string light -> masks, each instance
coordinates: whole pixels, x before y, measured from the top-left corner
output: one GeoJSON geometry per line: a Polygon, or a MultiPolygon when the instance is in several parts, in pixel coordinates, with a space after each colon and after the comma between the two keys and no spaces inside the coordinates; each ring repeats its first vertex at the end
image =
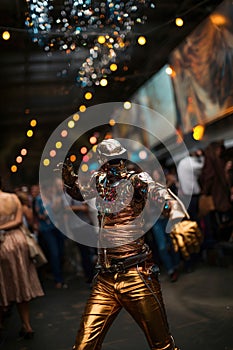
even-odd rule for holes
{"type": "Polygon", "coordinates": [[[183,19],[179,17],[175,19],[175,22],[178,27],[184,26],[183,25],[183,19]]]}
{"type": "Polygon", "coordinates": [[[11,172],[15,173],[15,171],[16,173],[18,169],[16,165],[12,165],[11,168],[11,172]]]}
{"type": "Polygon", "coordinates": [[[88,100],[92,99],[92,93],[90,92],[86,92],[84,96],[85,99],[88,100]]]}
{"type": "Polygon", "coordinates": [[[23,148],[22,150],[21,148],[21,155],[23,156],[27,155],[27,149],[23,148]]]}
{"type": "Polygon", "coordinates": [[[85,154],[86,154],[88,150],[87,149],[84,145],[80,150],[80,153],[84,155],[85,154]]]}
{"type": "Polygon", "coordinates": [[[51,161],[47,158],[46,157],[43,161],[43,165],[45,166],[49,166],[50,162],[51,161]]]}
{"type": "Polygon", "coordinates": [[[7,41],[8,40],[10,39],[10,35],[9,31],[4,31],[2,34],[2,38],[7,41]]]}
{"type": "Polygon", "coordinates": [[[23,160],[21,156],[17,156],[16,159],[17,164],[18,163],[22,163],[22,159],[23,160]]]}
{"type": "Polygon", "coordinates": [[[68,123],[68,127],[70,128],[74,128],[75,127],[75,123],[74,120],[70,120],[68,123]]]}
{"type": "Polygon", "coordinates": [[[33,131],[32,130],[28,130],[26,134],[27,134],[27,138],[28,136],[29,138],[33,136],[33,131]]]}
{"type": "Polygon", "coordinates": [[[89,141],[91,144],[95,144],[97,142],[97,138],[95,136],[91,136],[93,137],[90,137],[89,141]]]}
{"type": "Polygon", "coordinates": [[[73,162],[75,162],[77,158],[76,159],[76,155],[72,154],[70,157],[70,161],[73,162]]]}
{"type": "Polygon", "coordinates": [[[131,106],[131,102],[127,101],[124,103],[124,107],[127,111],[128,110],[130,109],[132,105],[131,106]]]}
{"type": "Polygon", "coordinates": [[[56,156],[56,150],[51,150],[50,153],[50,157],[52,157],[52,158],[56,156]]]}
{"type": "Polygon", "coordinates": [[[79,108],[80,113],[81,112],[85,112],[86,110],[86,106],[85,105],[81,105],[79,108]]]}
{"type": "Polygon", "coordinates": [[[33,127],[35,127],[37,125],[37,121],[34,119],[33,118],[30,122],[30,126],[33,127]]]}
{"type": "Polygon", "coordinates": [[[146,44],[146,38],[144,36],[140,36],[139,38],[138,36],[138,44],[142,46],[146,44]]]}
{"type": "Polygon", "coordinates": [[[63,142],[60,141],[56,142],[55,146],[57,149],[61,149],[62,147],[62,143],[63,142]]]}

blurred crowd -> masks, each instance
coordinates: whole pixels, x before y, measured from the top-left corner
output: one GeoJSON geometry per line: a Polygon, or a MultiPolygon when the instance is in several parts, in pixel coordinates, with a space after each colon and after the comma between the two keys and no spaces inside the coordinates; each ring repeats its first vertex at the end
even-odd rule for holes
{"type": "MultiPolygon", "coordinates": [[[[0,303],[0,330],[4,316],[12,302],[16,302],[22,322],[21,336],[28,337],[33,336],[33,331],[30,321],[28,303],[32,298],[43,295],[43,278],[53,279],[55,289],[68,288],[66,277],[67,270],[72,270],[79,278],[83,278],[90,285],[95,273],[95,265],[97,257],[97,251],[95,247],[90,247],[75,240],[76,232],[82,232],[82,225],[89,224],[96,229],[98,225],[96,212],[88,202],[80,202],[71,198],[64,192],[62,180],[58,177],[53,184],[43,184],[43,190],[38,183],[30,186],[25,185],[14,189],[13,193],[4,192],[4,185],[0,195],[0,231],[5,233],[4,237],[8,237],[7,233],[9,229],[15,230],[15,236],[19,233],[14,225],[7,224],[13,216],[22,215],[22,222],[32,233],[46,255],[48,263],[37,270],[38,280],[29,278],[23,285],[20,281],[14,282],[20,284],[22,289],[28,289],[27,293],[19,293],[20,297],[16,298],[13,294],[8,296],[9,290],[2,285],[0,297],[6,292],[5,301],[0,303]],[[70,219],[74,212],[81,220],[77,221],[70,219]],[[31,284],[37,285],[33,291],[31,284]],[[11,195],[9,200],[7,194],[11,195]]],[[[233,149],[226,149],[222,140],[210,143],[205,149],[198,148],[192,151],[178,163],[178,167],[155,169],[151,175],[155,181],[166,184],[184,202],[191,220],[196,221],[203,235],[203,242],[198,253],[191,254],[189,260],[184,260],[179,252],[174,250],[170,236],[166,229],[169,218],[169,213],[163,212],[154,225],[146,234],[146,239],[152,250],[154,261],[161,267],[161,271],[167,275],[171,282],[176,282],[181,272],[192,272],[198,265],[198,261],[206,261],[217,246],[221,254],[233,254],[233,149]],[[204,207],[205,211],[201,210],[200,199],[206,197],[210,198],[212,205],[208,210],[207,203],[204,207]]],[[[7,242],[6,238],[0,245],[1,277],[12,271],[10,266],[19,264],[21,276],[25,275],[24,269],[32,271],[32,263],[26,260],[24,264],[19,263],[19,254],[25,255],[25,253],[17,251],[17,255],[7,260],[6,256],[2,252],[4,246],[17,244],[17,239],[7,242]]],[[[2,278],[1,283],[9,283],[7,279],[2,278]]]]}

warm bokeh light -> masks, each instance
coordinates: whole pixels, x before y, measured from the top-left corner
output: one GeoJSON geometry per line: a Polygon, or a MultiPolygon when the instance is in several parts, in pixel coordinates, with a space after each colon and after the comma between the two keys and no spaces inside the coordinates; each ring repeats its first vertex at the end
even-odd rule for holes
{"type": "Polygon", "coordinates": [[[220,14],[216,13],[215,13],[211,15],[210,14],[210,19],[212,22],[214,24],[218,26],[221,26],[226,24],[227,22],[227,21],[226,17],[220,14]]]}
{"type": "Polygon", "coordinates": [[[15,173],[16,171],[17,173],[17,166],[16,165],[12,165],[11,168],[11,172],[15,173]]]}
{"type": "Polygon", "coordinates": [[[89,140],[89,141],[91,144],[95,144],[97,142],[97,138],[95,136],[91,136],[89,140]]]}
{"type": "Polygon", "coordinates": [[[20,152],[22,156],[25,156],[27,153],[27,149],[24,148],[20,150],[22,151],[20,152]]]}
{"type": "Polygon", "coordinates": [[[92,150],[95,154],[97,146],[98,145],[95,145],[92,147],[92,150]]]}
{"type": "Polygon", "coordinates": [[[74,128],[75,127],[75,123],[74,120],[70,120],[68,123],[68,127],[70,128],[74,128]]]}
{"type": "Polygon", "coordinates": [[[32,137],[33,135],[33,131],[32,130],[28,130],[26,134],[27,134],[28,137],[32,137]]]}
{"type": "Polygon", "coordinates": [[[89,168],[87,164],[82,164],[81,169],[83,172],[87,172],[89,168]]]}
{"type": "Polygon", "coordinates": [[[43,160],[43,165],[45,166],[49,166],[50,162],[50,160],[46,158],[43,160]]]}
{"type": "Polygon", "coordinates": [[[55,147],[58,149],[62,148],[62,143],[63,142],[59,141],[57,143],[56,141],[55,147]]]}
{"type": "Polygon", "coordinates": [[[166,67],[166,71],[165,69],[166,74],[171,75],[173,74],[173,68],[172,70],[171,66],[166,67]]]}
{"type": "Polygon", "coordinates": [[[37,121],[34,119],[33,118],[30,122],[31,127],[35,127],[37,125],[37,121]]]}
{"type": "Polygon", "coordinates": [[[61,131],[61,136],[64,137],[62,138],[67,137],[68,133],[68,131],[64,129],[64,130],[61,131]]]}
{"type": "Polygon", "coordinates": [[[88,155],[84,155],[83,158],[83,162],[88,162],[89,160],[89,156],[88,155]]]}
{"type": "Polygon", "coordinates": [[[113,63],[110,65],[110,70],[112,71],[116,71],[118,67],[117,68],[117,64],[113,63]]]}
{"type": "Polygon", "coordinates": [[[76,159],[76,155],[72,154],[70,157],[70,161],[73,162],[75,162],[77,158],[76,159]]]}
{"type": "Polygon", "coordinates": [[[90,92],[86,92],[84,96],[85,99],[88,100],[92,99],[92,93],[90,92]]]}
{"type": "Polygon", "coordinates": [[[10,35],[9,31],[4,31],[2,34],[2,38],[5,40],[9,40],[10,39],[10,35]]]}
{"type": "Polygon", "coordinates": [[[138,40],[138,44],[143,46],[144,45],[146,44],[146,38],[143,36],[139,36],[137,42],[138,40]]]}
{"type": "Polygon", "coordinates": [[[103,87],[107,86],[108,82],[106,78],[102,78],[100,81],[100,85],[103,87]]]}
{"type": "Polygon", "coordinates": [[[142,161],[143,160],[147,158],[147,152],[145,150],[141,150],[139,153],[139,157],[142,161]]]}
{"type": "Polygon", "coordinates": [[[73,120],[76,121],[78,121],[80,117],[79,114],[75,113],[73,116],[73,120]]]}
{"type": "Polygon", "coordinates": [[[176,25],[180,27],[183,26],[183,19],[178,17],[178,18],[175,19],[175,21],[176,25]]]}
{"type": "Polygon", "coordinates": [[[80,112],[85,112],[86,110],[86,106],[85,105],[81,105],[79,108],[80,112]]]}
{"type": "Polygon", "coordinates": [[[84,155],[85,154],[86,154],[88,150],[87,151],[87,147],[83,146],[82,148],[81,146],[80,153],[84,155]]]}
{"type": "Polygon", "coordinates": [[[106,40],[104,36],[102,35],[100,35],[97,40],[99,40],[97,41],[101,44],[104,44],[106,40]]]}
{"type": "Polygon", "coordinates": [[[18,163],[22,163],[22,159],[23,160],[21,156],[17,156],[16,159],[17,164],[18,163]]]}
{"type": "Polygon", "coordinates": [[[57,156],[56,155],[56,150],[51,150],[50,152],[50,156],[53,157],[57,156]]]}
{"type": "Polygon", "coordinates": [[[107,134],[106,132],[105,139],[110,139],[114,136],[111,135],[113,134],[109,132],[107,134]]]}
{"type": "Polygon", "coordinates": [[[124,107],[127,111],[128,110],[130,109],[132,105],[131,106],[131,102],[127,101],[125,102],[124,103],[124,107]]]}
{"type": "Polygon", "coordinates": [[[114,126],[116,123],[114,119],[110,119],[109,121],[109,125],[112,126],[114,126]]]}
{"type": "Polygon", "coordinates": [[[196,125],[193,129],[193,138],[196,140],[201,140],[203,138],[205,129],[203,125],[196,125]]]}

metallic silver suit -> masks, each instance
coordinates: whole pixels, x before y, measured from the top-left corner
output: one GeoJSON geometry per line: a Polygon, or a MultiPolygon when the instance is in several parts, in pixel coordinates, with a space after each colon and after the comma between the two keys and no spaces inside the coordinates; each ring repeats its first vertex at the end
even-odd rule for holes
{"type": "Polygon", "coordinates": [[[98,261],[96,266],[98,273],[94,282],[91,294],[87,302],[73,349],[80,350],[100,350],[107,331],[122,308],[128,311],[144,332],[151,350],[172,350],[176,349],[173,339],[169,331],[158,275],[158,270],[151,260],[151,253],[144,241],[144,214],[147,201],[152,201],[159,211],[169,206],[171,219],[183,218],[186,214],[183,206],[167,188],[153,181],[147,173],[143,172],[128,171],[126,165],[127,152],[116,139],[105,140],[97,146],[97,151],[101,165],[100,170],[94,173],[90,185],[84,187],[79,183],[78,178],[69,166],[63,166],[63,179],[69,194],[77,199],[96,197],[96,204],[98,211],[100,228],[99,237],[98,261]]]}

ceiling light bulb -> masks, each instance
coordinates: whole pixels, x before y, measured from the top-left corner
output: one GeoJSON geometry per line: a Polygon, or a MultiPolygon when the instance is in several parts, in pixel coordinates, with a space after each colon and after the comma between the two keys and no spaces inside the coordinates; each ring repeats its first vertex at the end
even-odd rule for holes
{"type": "Polygon", "coordinates": [[[90,92],[86,92],[84,96],[86,100],[90,100],[92,97],[92,93],[90,92]]]}
{"type": "Polygon", "coordinates": [[[144,45],[146,44],[146,38],[144,36],[140,36],[139,38],[138,36],[138,44],[143,46],[144,45]]]}
{"type": "Polygon", "coordinates": [[[182,25],[183,27],[183,22],[182,18],[176,18],[175,22],[177,26],[181,27],[182,25]]]}
{"type": "Polygon", "coordinates": [[[8,31],[4,31],[2,34],[2,38],[5,40],[9,40],[10,38],[10,33],[8,31]]]}

